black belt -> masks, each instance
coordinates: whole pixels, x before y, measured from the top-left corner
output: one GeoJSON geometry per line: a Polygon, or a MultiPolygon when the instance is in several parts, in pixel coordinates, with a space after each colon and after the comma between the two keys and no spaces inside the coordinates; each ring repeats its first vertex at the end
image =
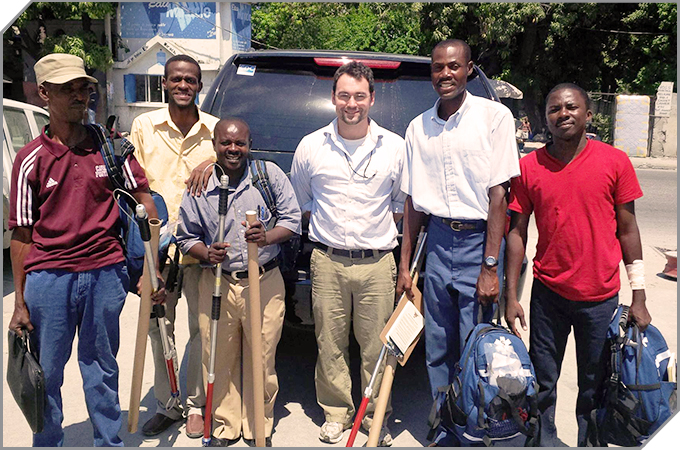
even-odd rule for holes
{"type": "Polygon", "coordinates": [[[482,231],[486,230],[487,224],[486,220],[459,220],[455,219],[441,218],[442,223],[449,227],[454,231],[470,231],[475,230],[482,231]]]}
{"type": "Polygon", "coordinates": [[[350,250],[336,249],[314,241],[314,245],[321,250],[327,253],[350,258],[355,259],[361,259],[369,257],[377,257],[382,255],[391,251],[392,250],[350,250]]]}
{"type": "MultiPolygon", "coordinates": [[[[266,272],[280,266],[280,262],[277,256],[263,265],[259,266],[260,276],[266,272]]],[[[240,271],[225,272],[225,274],[230,276],[235,279],[248,279],[248,270],[242,270],[240,271]]]]}

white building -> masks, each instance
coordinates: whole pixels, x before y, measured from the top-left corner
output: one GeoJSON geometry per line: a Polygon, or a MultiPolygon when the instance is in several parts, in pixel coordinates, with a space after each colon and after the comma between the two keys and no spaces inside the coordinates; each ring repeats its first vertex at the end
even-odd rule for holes
{"type": "Polygon", "coordinates": [[[107,96],[109,113],[118,116],[118,129],[129,132],[134,116],[164,106],[166,94],[161,85],[165,61],[176,54],[186,54],[194,58],[201,66],[203,87],[198,99],[199,106],[215,79],[221,67],[233,53],[250,49],[251,27],[251,7],[249,3],[229,2],[120,2],[116,16],[116,32],[121,39],[116,62],[107,75],[107,96]]]}

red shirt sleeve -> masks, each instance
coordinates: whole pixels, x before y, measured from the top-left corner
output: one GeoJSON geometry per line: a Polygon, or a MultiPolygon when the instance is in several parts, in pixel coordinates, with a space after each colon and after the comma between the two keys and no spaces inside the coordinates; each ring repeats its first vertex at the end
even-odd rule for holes
{"type": "Polygon", "coordinates": [[[35,188],[37,179],[35,165],[36,154],[40,148],[35,148],[28,152],[23,149],[17,155],[13,164],[10,194],[10,204],[8,222],[8,227],[10,230],[18,227],[32,227],[39,216],[39,201],[36,194],[35,188]]]}
{"type": "Polygon", "coordinates": [[[527,169],[525,164],[520,163],[521,175],[511,179],[509,209],[522,214],[529,215],[533,212],[533,203],[529,195],[528,189],[526,185],[526,173],[527,169]]]}
{"type": "Polygon", "coordinates": [[[144,171],[139,163],[132,153],[126,160],[123,166],[123,174],[125,179],[126,187],[133,193],[141,192],[146,190],[150,187],[144,171]]]}
{"type": "Polygon", "coordinates": [[[631,202],[643,196],[643,193],[640,186],[633,166],[628,156],[624,153],[620,151],[617,160],[617,175],[614,196],[614,201],[616,205],[619,205],[631,202]]]}

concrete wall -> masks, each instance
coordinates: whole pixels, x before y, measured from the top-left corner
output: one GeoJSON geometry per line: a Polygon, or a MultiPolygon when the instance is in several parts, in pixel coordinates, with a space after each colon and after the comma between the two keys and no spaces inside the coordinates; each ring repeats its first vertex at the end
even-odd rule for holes
{"type": "Polygon", "coordinates": [[[654,118],[653,125],[651,152],[651,157],[668,157],[677,158],[677,92],[672,95],[671,115],[667,118],[654,118]]]}

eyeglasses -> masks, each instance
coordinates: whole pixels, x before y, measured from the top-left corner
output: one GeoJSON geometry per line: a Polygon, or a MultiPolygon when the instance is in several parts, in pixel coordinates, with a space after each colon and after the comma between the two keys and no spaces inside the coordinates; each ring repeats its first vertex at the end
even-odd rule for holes
{"type": "Polygon", "coordinates": [[[353,95],[346,92],[341,92],[337,94],[336,93],[336,98],[341,101],[345,103],[349,102],[349,101],[353,96],[357,103],[364,102],[371,96],[367,94],[362,92],[357,93],[353,94],[353,95]]]}
{"type": "Polygon", "coordinates": [[[363,174],[358,173],[351,164],[349,157],[346,153],[343,152],[346,158],[348,165],[352,172],[358,176],[364,179],[369,180],[373,178],[377,175],[377,172],[373,173],[374,174],[370,176],[366,176],[366,173],[369,166],[371,162],[373,153],[376,152],[374,148],[369,155],[369,159],[364,169],[363,174]]]}

